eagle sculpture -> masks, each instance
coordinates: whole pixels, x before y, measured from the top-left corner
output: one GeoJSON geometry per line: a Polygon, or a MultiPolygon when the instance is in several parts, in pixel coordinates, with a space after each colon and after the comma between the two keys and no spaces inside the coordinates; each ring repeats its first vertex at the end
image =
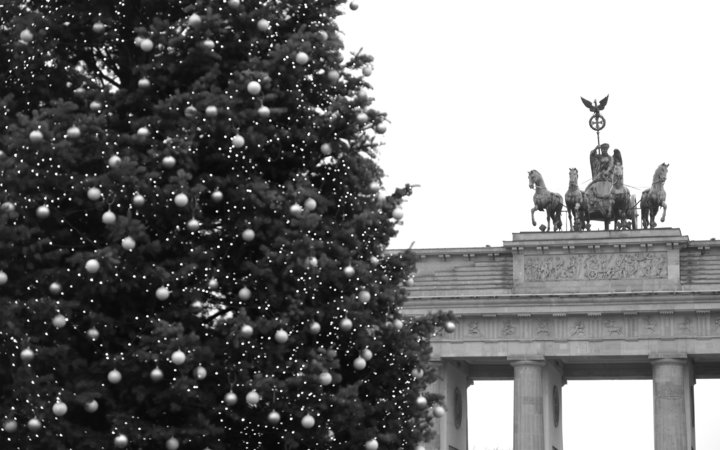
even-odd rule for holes
{"type": "Polygon", "coordinates": [[[581,99],[583,103],[589,110],[595,114],[599,114],[600,111],[603,110],[607,103],[609,96],[609,95],[599,101],[599,104],[596,100],[594,104],[588,100],[581,97],[581,99]]]}

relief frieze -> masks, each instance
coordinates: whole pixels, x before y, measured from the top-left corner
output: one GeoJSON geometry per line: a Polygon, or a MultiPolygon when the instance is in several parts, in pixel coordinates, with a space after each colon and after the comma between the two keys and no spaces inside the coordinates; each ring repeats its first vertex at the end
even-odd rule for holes
{"type": "Polygon", "coordinates": [[[531,282],[540,281],[575,281],[598,280],[643,279],[668,278],[668,267],[667,254],[663,252],[638,252],[632,253],[569,255],[548,255],[526,256],[524,260],[524,269],[525,281],[531,282]]]}

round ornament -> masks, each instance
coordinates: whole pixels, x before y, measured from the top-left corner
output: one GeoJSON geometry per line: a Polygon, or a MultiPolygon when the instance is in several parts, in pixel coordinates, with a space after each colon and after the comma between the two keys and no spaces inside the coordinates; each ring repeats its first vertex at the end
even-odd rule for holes
{"type": "Polygon", "coordinates": [[[85,265],[85,269],[88,273],[93,274],[97,273],[98,272],[100,268],[100,264],[98,260],[93,258],[87,261],[85,265]]]}
{"type": "Polygon", "coordinates": [[[134,206],[139,207],[143,206],[145,203],[145,198],[143,195],[139,194],[135,194],[132,201],[134,206]]]}
{"type": "Polygon", "coordinates": [[[90,413],[94,413],[98,410],[99,406],[98,402],[94,399],[92,399],[84,404],[83,406],[86,412],[90,413]]]}
{"type": "Polygon", "coordinates": [[[392,213],[392,217],[397,220],[401,220],[403,218],[404,214],[403,210],[399,207],[397,207],[393,209],[392,213]]]}
{"type": "Polygon", "coordinates": [[[91,340],[94,341],[98,339],[100,334],[97,328],[93,327],[90,327],[86,332],[87,337],[91,340]]]}
{"type": "Polygon", "coordinates": [[[208,105],[205,110],[205,114],[207,117],[214,118],[218,116],[218,109],[217,107],[213,105],[208,105]]]}
{"type": "Polygon", "coordinates": [[[202,43],[203,47],[208,50],[213,50],[215,47],[215,43],[213,40],[209,39],[205,39],[202,43]]]}
{"type": "Polygon", "coordinates": [[[324,30],[319,30],[318,33],[322,41],[327,41],[329,37],[328,33],[324,30]]]}
{"type": "Polygon", "coordinates": [[[416,402],[415,402],[417,407],[423,409],[427,407],[428,403],[426,396],[420,395],[416,398],[416,402]]]}
{"type": "Polygon", "coordinates": [[[369,186],[370,190],[375,193],[380,191],[381,187],[381,184],[377,181],[372,181],[369,186]]]}
{"type": "Polygon", "coordinates": [[[99,21],[98,21],[94,23],[92,27],[93,32],[97,33],[98,34],[103,33],[105,30],[105,24],[99,21]]]}
{"type": "Polygon", "coordinates": [[[236,148],[241,148],[245,145],[245,141],[244,137],[238,134],[235,134],[231,139],[232,145],[236,148]]]}
{"type": "Polygon", "coordinates": [[[275,332],[274,336],[274,340],[278,343],[283,344],[287,342],[289,337],[288,332],[283,329],[279,329],[275,332]]]}
{"type": "Polygon", "coordinates": [[[370,259],[370,264],[373,266],[378,266],[380,262],[380,261],[377,257],[373,256],[370,259]]]}
{"type": "Polygon", "coordinates": [[[150,373],[150,377],[152,381],[156,382],[160,381],[164,378],[164,374],[162,370],[158,367],[156,366],[150,373]]]}
{"type": "Polygon", "coordinates": [[[324,143],[320,146],[320,150],[321,152],[324,156],[328,156],[331,155],[332,152],[332,148],[330,144],[328,143],[324,143]]]}
{"type": "Polygon", "coordinates": [[[275,410],[273,410],[268,414],[267,418],[268,422],[273,425],[277,425],[280,422],[281,418],[280,414],[275,410]]]}
{"type": "Polygon", "coordinates": [[[243,240],[247,242],[251,242],[255,237],[255,231],[249,228],[243,231],[241,236],[243,240]]]}
{"type": "Polygon", "coordinates": [[[175,195],[174,200],[175,205],[179,207],[184,207],[188,205],[189,201],[189,197],[184,193],[179,193],[175,195]]]}
{"type": "Polygon", "coordinates": [[[140,78],[137,83],[138,87],[142,89],[146,89],[150,87],[151,84],[149,79],[146,77],[142,77],[144,78],[140,78]]]}
{"type": "Polygon", "coordinates": [[[230,391],[224,395],[224,402],[229,406],[233,406],[237,403],[238,399],[237,395],[234,392],[230,391]]]}
{"type": "Polygon", "coordinates": [[[387,130],[387,125],[383,122],[384,123],[380,123],[375,126],[375,131],[379,134],[384,134],[387,130]]]}
{"type": "Polygon", "coordinates": [[[191,218],[186,224],[187,229],[192,232],[197,231],[200,227],[200,222],[195,218],[191,218]]]}
{"type": "Polygon", "coordinates": [[[317,257],[313,256],[311,256],[306,259],[306,263],[308,267],[315,268],[317,267],[319,262],[318,261],[317,257]]]}
{"type": "Polygon", "coordinates": [[[130,236],[125,236],[121,241],[121,245],[123,249],[128,250],[133,250],[136,246],[136,241],[130,236]]]}
{"type": "Polygon", "coordinates": [[[194,377],[198,380],[204,380],[207,376],[207,371],[202,365],[198,365],[194,370],[193,373],[194,377]]]}
{"type": "Polygon", "coordinates": [[[271,112],[269,108],[268,107],[263,105],[264,106],[259,107],[257,112],[260,117],[264,119],[269,117],[271,112]]]}
{"type": "Polygon", "coordinates": [[[241,3],[240,4],[240,0],[228,0],[228,4],[231,8],[236,9],[238,9],[241,3]]]}
{"type": "Polygon", "coordinates": [[[81,132],[80,128],[74,125],[67,129],[66,134],[68,138],[75,139],[81,136],[81,132]]]}
{"type": "Polygon", "coordinates": [[[352,1],[349,5],[350,9],[354,11],[355,9],[356,11],[359,7],[358,3],[356,1],[352,1]]]}
{"type": "Polygon", "coordinates": [[[347,317],[344,317],[340,322],[339,326],[342,331],[347,332],[351,330],[353,326],[353,324],[352,320],[347,317]]]}
{"type": "Polygon", "coordinates": [[[256,81],[250,81],[247,85],[246,89],[251,95],[256,96],[260,93],[262,88],[261,87],[260,83],[256,81]]]}
{"type": "Polygon", "coordinates": [[[178,449],[180,445],[178,439],[174,437],[170,437],[166,442],[166,449],[169,450],[178,450],[178,449]]]}
{"type": "Polygon", "coordinates": [[[15,211],[16,208],[14,203],[7,201],[0,204],[0,210],[8,212],[12,212],[15,211]]]}
{"type": "Polygon", "coordinates": [[[304,415],[301,420],[301,424],[305,429],[309,429],[315,426],[315,420],[313,416],[309,414],[304,415]]]}
{"type": "Polygon", "coordinates": [[[258,404],[260,400],[260,396],[258,392],[254,389],[247,393],[245,399],[248,405],[255,407],[258,404]]]}
{"type": "Polygon", "coordinates": [[[31,42],[34,39],[34,35],[27,27],[20,32],[20,39],[26,44],[31,42]]]}
{"type": "Polygon", "coordinates": [[[49,290],[51,294],[56,295],[60,294],[62,290],[62,285],[58,282],[52,282],[49,287],[49,290]]]}
{"type": "Polygon", "coordinates": [[[180,365],[184,364],[187,358],[185,353],[184,352],[180,350],[175,350],[171,355],[171,361],[176,365],[180,365]]]}
{"type": "Polygon", "coordinates": [[[114,444],[116,448],[126,448],[129,442],[127,436],[123,434],[118,434],[114,439],[114,444]]]}
{"type": "Polygon", "coordinates": [[[415,379],[419,379],[423,377],[424,375],[424,370],[420,368],[414,368],[413,370],[412,368],[411,374],[415,379]]]}
{"type": "Polygon", "coordinates": [[[1,270],[0,271],[0,285],[2,285],[6,284],[8,280],[8,276],[7,273],[1,270]]]}
{"type": "Polygon", "coordinates": [[[110,383],[115,384],[119,383],[122,379],[122,375],[119,370],[116,369],[112,369],[112,370],[108,372],[107,378],[110,383]]]}
{"type": "Polygon", "coordinates": [[[259,31],[266,32],[268,31],[270,26],[270,22],[268,20],[264,19],[260,19],[257,23],[257,27],[259,31]]]}
{"type": "Polygon", "coordinates": [[[369,117],[365,112],[361,112],[357,114],[356,119],[360,124],[364,124],[368,122],[369,118],[369,117]]]}
{"type": "Polygon", "coordinates": [[[94,111],[100,111],[100,110],[102,107],[102,103],[98,101],[94,100],[89,104],[89,108],[94,111]]]}
{"type": "Polygon", "coordinates": [[[373,71],[371,66],[367,66],[367,65],[362,68],[362,74],[365,76],[369,76],[371,75],[373,71]]]}
{"type": "Polygon", "coordinates": [[[318,376],[318,380],[321,385],[326,386],[330,385],[332,382],[332,375],[327,371],[322,371],[318,376]]]}
{"type": "Polygon", "coordinates": [[[57,401],[52,407],[52,411],[55,416],[60,417],[64,416],[67,412],[68,408],[67,404],[61,401],[57,401]]]}
{"type": "Polygon", "coordinates": [[[150,135],[150,131],[148,127],[143,126],[143,127],[138,128],[137,132],[136,132],[139,137],[141,138],[145,138],[150,135]]]}
{"type": "Polygon", "coordinates": [[[309,211],[314,211],[317,207],[317,201],[310,197],[305,200],[304,204],[304,208],[309,211]]]}
{"type": "Polygon", "coordinates": [[[87,196],[89,200],[95,201],[99,200],[102,196],[102,193],[100,189],[96,187],[92,187],[87,190],[87,196]]]}
{"type": "Polygon", "coordinates": [[[190,105],[185,108],[184,113],[185,117],[190,118],[195,117],[197,114],[197,110],[194,106],[190,105]]]}
{"type": "Polygon", "coordinates": [[[295,203],[290,206],[289,210],[290,214],[296,217],[298,217],[302,214],[303,210],[303,207],[297,203],[295,203]]]}
{"type": "Polygon", "coordinates": [[[36,432],[40,430],[42,426],[42,424],[40,420],[34,417],[28,421],[27,425],[29,430],[33,432],[36,432]]]}
{"type": "Polygon", "coordinates": [[[371,296],[370,292],[364,289],[358,292],[358,299],[361,303],[366,304],[371,300],[371,296]]]}
{"type": "Polygon", "coordinates": [[[160,301],[164,301],[168,299],[170,295],[170,291],[168,287],[164,286],[163,286],[156,288],[155,294],[156,298],[160,301]]]}
{"type": "Polygon", "coordinates": [[[365,450],[376,450],[379,448],[379,444],[377,440],[377,439],[374,438],[367,441],[366,441],[364,446],[365,450]]]}
{"type": "Polygon", "coordinates": [[[56,314],[52,319],[52,324],[57,330],[66,326],[68,320],[65,316],[61,314],[56,314]]]}
{"type": "Polygon", "coordinates": [[[349,278],[354,276],[355,274],[355,269],[350,265],[347,266],[343,268],[343,272],[345,275],[345,276],[349,278]]]}
{"type": "Polygon", "coordinates": [[[254,331],[253,327],[248,324],[243,324],[240,330],[241,337],[248,338],[252,336],[254,331]]]}
{"type": "Polygon", "coordinates": [[[393,325],[397,330],[401,330],[403,328],[404,324],[404,322],[400,319],[396,319],[393,321],[393,325]]]}
{"type": "Polygon", "coordinates": [[[444,407],[440,405],[437,405],[433,407],[433,415],[437,418],[443,417],[446,413],[446,411],[444,407]]]}
{"type": "Polygon", "coordinates": [[[327,76],[328,78],[331,83],[336,83],[339,79],[340,78],[340,74],[338,71],[333,69],[333,70],[328,71],[327,76]]]}
{"type": "Polygon", "coordinates": [[[116,168],[121,164],[122,160],[119,155],[112,155],[108,160],[108,166],[112,168],[116,168]]]}
{"type": "Polygon", "coordinates": [[[315,335],[319,334],[321,330],[321,324],[316,321],[312,321],[309,326],[309,330],[310,334],[315,335]]]}
{"type": "Polygon", "coordinates": [[[217,279],[217,278],[212,277],[208,282],[208,288],[215,290],[216,289],[219,287],[219,283],[217,279]]]}
{"type": "Polygon", "coordinates": [[[248,288],[244,286],[238,291],[238,295],[240,299],[240,300],[245,301],[250,300],[252,296],[252,291],[248,288]]]}
{"type": "Polygon", "coordinates": [[[109,210],[102,214],[102,219],[103,224],[108,225],[110,225],[115,224],[117,218],[115,214],[111,211],[109,210]]]}
{"type": "Polygon", "coordinates": [[[3,430],[8,433],[12,433],[16,432],[18,428],[18,424],[16,420],[12,419],[8,420],[6,420],[3,424],[3,430]]]}
{"type": "Polygon", "coordinates": [[[367,361],[361,357],[359,356],[353,360],[353,367],[357,370],[359,371],[365,369],[367,365],[367,361]]]}
{"type": "Polygon", "coordinates": [[[162,158],[162,165],[164,169],[169,169],[173,168],[176,164],[176,158],[172,156],[169,155],[162,158]]]}
{"type": "Polygon", "coordinates": [[[222,191],[218,190],[216,190],[211,194],[211,198],[215,203],[219,202],[223,200],[223,195],[222,191]]]}
{"type": "Polygon", "coordinates": [[[202,18],[196,13],[194,13],[189,16],[188,21],[188,25],[192,27],[198,27],[202,22],[202,18]]]}
{"type": "Polygon", "coordinates": [[[49,217],[50,215],[50,210],[48,206],[46,205],[40,205],[36,210],[36,216],[40,219],[45,219],[49,217]]]}
{"type": "Polygon", "coordinates": [[[367,361],[369,361],[371,360],[373,356],[373,352],[368,348],[366,348],[362,350],[361,349],[360,356],[367,361]]]}
{"type": "Polygon", "coordinates": [[[154,47],[154,43],[151,39],[147,38],[142,38],[139,43],[140,48],[145,52],[151,52],[154,47]]]}
{"type": "Polygon", "coordinates": [[[444,328],[446,332],[451,333],[455,331],[456,329],[456,324],[452,321],[448,321],[444,323],[444,328]]]}
{"type": "Polygon", "coordinates": [[[296,63],[300,65],[304,65],[308,63],[310,58],[308,54],[302,51],[297,53],[295,59],[296,63]]]}
{"type": "Polygon", "coordinates": [[[31,349],[27,347],[20,352],[20,356],[21,360],[25,363],[27,363],[33,360],[35,356],[35,352],[31,349]]]}

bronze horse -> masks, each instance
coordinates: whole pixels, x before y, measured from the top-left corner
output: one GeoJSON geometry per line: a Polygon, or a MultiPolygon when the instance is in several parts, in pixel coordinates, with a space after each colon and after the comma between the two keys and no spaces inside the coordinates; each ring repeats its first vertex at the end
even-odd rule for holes
{"type": "Polygon", "coordinates": [[[643,228],[655,228],[657,225],[655,218],[661,206],[664,209],[660,221],[664,222],[666,214],[666,194],[664,188],[664,184],[667,177],[667,172],[669,164],[661,163],[654,173],[652,187],[643,191],[641,199],[641,210],[642,224],[643,228]]]}
{"type": "Polygon", "coordinates": [[[612,206],[612,216],[615,220],[615,230],[628,229],[636,229],[635,210],[636,203],[635,197],[631,195],[629,189],[624,186],[624,173],[622,164],[615,164],[612,173],[612,183],[611,194],[613,199],[612,206]]]}
{"type": "Polygon", "coordinates": [[[569,168],[569,186],[565,196],[565,203],[567,207],[568,219],[569,226],[576,231],[581,231],[589,227],[588,208],[588,203],[584,192],[579,189],[578,182],[578,170],[575,168],[569,168]]]}
{"type": "MultiPolygon", "coordinates": [[[[550,222],[553,221],[553,231],[559,231],[562,227],[562,216],[563,200],[560,194],[548,191],[541,175],[537,170],[531,170],[528,175],[529,187],[535,189],[535,193],[533,197],[534,206],[531,210],[531,216],[533,227],[536,223],[533,212],[546,210],[547,218],[547,230],[550,230],[550,222]]],[[[541,230],[545,231],[544,226],[541,226],[541,230]]]]}

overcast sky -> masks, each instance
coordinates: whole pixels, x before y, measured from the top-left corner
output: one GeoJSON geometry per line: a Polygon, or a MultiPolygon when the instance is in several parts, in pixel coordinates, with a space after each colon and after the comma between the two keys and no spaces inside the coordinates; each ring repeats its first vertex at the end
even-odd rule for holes
{"type": "MultiPolygon", "coordinates": [[[[665,226],[678,228],[693,241],[719,237],[715,197],[720,147],[720,55],[720,3],[709,1],[670,2],[666,0],[544,1],[531,0],[481,1],[356,0],[360,7],[339,21],[349,51],[363,50],[376,58],[371,78],[377,108],[387,112],[390,122],[380,160],[388,189],[407,183],[420,185],[404,207],[404,222],[393,248],[420,248],[496,246],[512,239],[513,232],[538,230],[530,222],[533,192],[528,186],[527,172],[536,168],[543,176],[548,188],[563,195],[568,187],[568,168],[578,168],[582,188],[590,179],[589,153],[597,144],[596,134],[587,126],[591,114],[579,98],[594,100],[610,96],[603,114],[607,123],[599,138],[623,153],[625,183],[639,199],[642,190],[650,187],[654,171],[660,163],[670,163],[666,186],[668,210],[665,226]]],[[[617,382],[590,384],[572,381],[564,388],[564,410],[579,411],[576,405],[598,405],[598,400],[587,397],[605,388],[599,399],[617,399],[614,406],[598,406],[596,417],[584,410],[575,420],[589,424],[586,430],[565,420],[565,450],[652,449],[652,383],[628,384],[617,382]],[[595,434],[622,411],[630,412],[622,423],[636,424],[637,432],[595,434]],[[630,406],[617,404],[627,397],[630,406]]],[[[703,382],[697,386],[698,450],[720,449],[720,433],[714,425],[703,426],[703,420],[714,415],[709,406],[720,399],[718,383],[703,382]]],[[[484,436],[504,429],[505,444],[473,436],[470,450],[509,449],[512,444],[512,415],[502,423],[488,427],[484,436]]],[[[494,412],[512,405],[512,387],[508,398],[471,397],[470,401],[494,412]]],[[[545,212],[535,212],[538,223],[545,223],[545,212]]]]}

